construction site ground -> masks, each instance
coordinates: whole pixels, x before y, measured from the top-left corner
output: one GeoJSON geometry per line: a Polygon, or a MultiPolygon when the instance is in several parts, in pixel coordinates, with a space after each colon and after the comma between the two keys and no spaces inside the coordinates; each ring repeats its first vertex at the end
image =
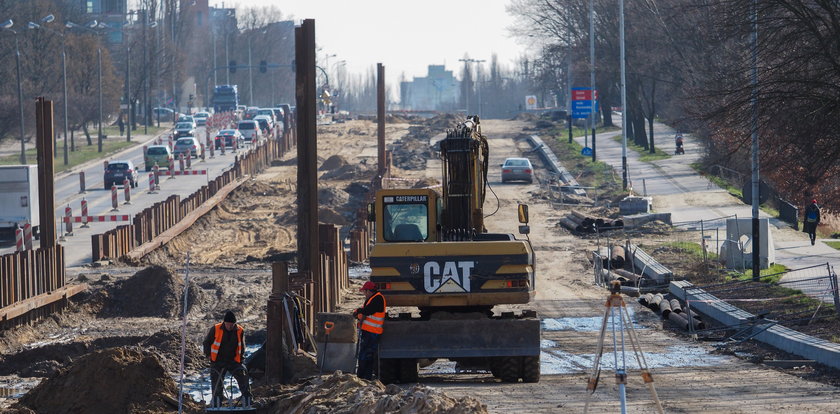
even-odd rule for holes
{"type": "MultiPolygon", "coordinates": [[[[177,378],[180,343],[180,307],[187,252],[190,256],[187,373],[191,385],[210,381],[201,374],[206,365],[199,346],[209,327],[220,320],[225,310],[233,309],[246,329],[247,342],[254,345],[264,340],[265,310],[270,287],[270,262],[293,259],[296,249],[294,152],[244,185],[182,235],[144,259],[144,266],[134,267],[119,264],[74,270],[72,283],[89,283],[90,289],[72,300],[67,310],[40,323],[0,332],[0,386],[5,393],[19,396],[44,378],[57,374],[70,385],[68,366],[92,352],[112,347],[132,347],[156,356],[164,370],[149,369],[152,374],[177,378]]],[[[567,213],[535,195],[539,184],[501,184],[498,165],[507,157],[520,156],[529,149],[523,135],[535,122],[527,120],[482,120],[482,128],[490,143],[491,155],[489,180],[493,189],[485,204],[486,215],[498,209],[487,223],[491,232],[516,232],[516,204],[530,204],[531,238],[537,257],[537,301],[519,308],[535,308],[543,321],[541,382],[533,384],[503,384],[487,373],[456,374],[454,365],[441,360],[422,370],[420,384],[440,390],[451,397],[475,397],[489,412],[580,413],[586,399],[586,383],[608,292],[593,285],[592,269],[584,252],[594,248],[596,240],[574,236],[555,224],[557,218],[567,213]]],[[[627,297],[627,303],[666,412],[705,412],[738,413],[777,412],[832,413],[837,411],[837,378],[831,371],[810,379],[807,374],[799,376],[751,362],[762,347],[734,355],[716,352],[710,345],[690,340],[668,328],[658,317],[627,297]]],[[[319,127],[319,155],[326,167],[319,171],[319,208],[323,221],[346,225],[358,215],[376,163],[376,128],[372,121],[352,121],[319,127]]],[[[428,149],[428,141],[449,126],[455,117],[435,122],[416,121],[387,124],[386,135],[390,144],[407,137],[399,146],[393,146],[395,167],[391,184],[433,186],[440,175],[439,162],[428,149]]],[[[262,390],[264,396],[281,396],[311,393],[322,399],[352,399],[361,394],[417,397],[416,385],[403,385],[398,389],[370,388],[349,376],[334,376],[279,391],[262,390]],[[324,394],[323,389],[343,390],[324,394]]],[[[593,411],[618,411],[618,393],[613,376],[612,352],[607,352],[598,390],[593,396],[593,411]]],[[[639,374],[630,363],[627,392],[629,412],[653,412],[653,406],[639,374]]],[[[87,387],[121,390],[143,385],[133,377],[84,376],[87,387]]],[[[484,412],[470,401],[470,410],[452,411],[453,400],[440,397],[440,411],[419,408],[411,412],[484,412]]],[[[122,360],[148,366],[144,359],[126,351],[88,362],[122,360]]],[[[361,294],[353,290],[346,293],[341,310],[349,310],[361,305],[361,294]]],[[[111,400],[125,397],[116,392],[97,396],[108,407],[119,407],[111,400]]],[[[171,404],[149,405],[147,412],[173,412],[171,404]]],[[[17,398],[0,398],[0,407],[7,409],[17,398]]],[[[377,411],[369,399],[353,405],[377,411]]],[[[153,389],[171,393],[171,384],[167,382],[153,389]]]]}

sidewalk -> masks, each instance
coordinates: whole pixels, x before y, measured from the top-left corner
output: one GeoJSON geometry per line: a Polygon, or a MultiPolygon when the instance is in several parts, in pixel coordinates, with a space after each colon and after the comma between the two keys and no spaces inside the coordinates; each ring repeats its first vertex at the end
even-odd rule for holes
{"type": "MultiPolygon", "coordinates": [[[[729,216],[751,218],[751,207],[732,196],[693,170],[690,165],[700,160],[704,152],[702,145],[690,135],[684,134],[685,155],[673,155],[669,158],[651,162],[639,162],[639,153],[627,148],[628,186],[635,194],[652,196],[654,211],[671,213],[673,223],[714,219],[729,216]]],[[[835,249],[818,240],[815,246],[811,246],[807,234],[792,229],[789,224],[760,211],[760,217],[769,218],[775,244],[776,262],[792,269],[829,264],[840,268],[840,250],[835,249]]],[[[621,130],[597,134],[597,159],[610,165],[621,175],[621,143],[612,139],[615,135],[621,135],[621,130]]],[[[654,140],[657,147],[672,154],[675,147],[674,140],[675,130],[664,124],[654,122],[654,140]]],[[[793,280],[813,276],[813,272],[799,275],[795,272],[788,272],[783,280],[793,280]]],[[[614,113],[614,122],[620,125],[620,115],[614,113]]],[[[576,142],[583,145],[584,137],[575,137],[576,142]]]]}

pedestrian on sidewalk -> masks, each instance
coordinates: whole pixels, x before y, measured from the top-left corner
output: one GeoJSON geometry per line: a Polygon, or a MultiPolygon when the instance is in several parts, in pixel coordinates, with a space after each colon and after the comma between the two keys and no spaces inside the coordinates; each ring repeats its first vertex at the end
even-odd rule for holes
{"type": "Polygon", "coordinates": [[[237,381],[240,390],[242,394],[242,405],[246,407],[250,406],[251,395],[248,375],[246,367],[242,364],[245,350],[244,329],[236,323],[236,318],[233,312],[229,310],[225,315],[222,323],[215,324],[208,332],[203,343],[203,349],[205,356],[209,357],[211,361],[210,367],[212,394],[212,406],[219,407],[224,400],[224,378],[229,371],[237,381]]]}
{"type": "Polygon", "coordinates": [[[376,288],[375,283],[368,281],[359,289],[365,293],[366,300],[363,308],[356,309],[353,314],[360,322],[360,339],[357,374],[359,378],[372,380],[375,364],[378,359],[378,351],[379,339],[383,331],[383,326],[386,314],[386,302],[384,296],[376,288]]]}
{"type": "Polygon", "coordinates": [[[125,124],[123,120],[123,116],[121,115],[120,115],[117,122],[120,133],[120,136],[123,136],[125,129],[125,124]]]}
{"type": "Polygon", "coordinates": [[[806,207],[805,212],[805,216],[803,226],[803,231],[809,234],[811,243],[813,245],[815,245],[817,227],[820,222],[821,218],[820,209],[815,198],[811,203],[811,204],[806,207]]]}

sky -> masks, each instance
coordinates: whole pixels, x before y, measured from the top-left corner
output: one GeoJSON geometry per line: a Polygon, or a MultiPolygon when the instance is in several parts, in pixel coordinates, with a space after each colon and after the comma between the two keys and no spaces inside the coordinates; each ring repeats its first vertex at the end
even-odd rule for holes
{"type": "MultiPolygon", "coordinates": [[[[518,43],[510,34],[509,28],[515,24],[514,18],[506,13],[507,0],[425,0],[421,1],[389,0],[262,0],[233,1],[224,1],[224,7],[276,5],[286,18],[298,22],[308,18],[314,18],[319,63],[328,64],[324,56],[336,54],[328,60],[331,74],[342,60],[348,72],[365,74],[379,63],[384,63],[387,83],[396,87],[402,73],[408,80],[425,75],[428,64],[444,64],[459,77],[462,64],[458,60],[468,54],[470,58],[490,60],[491,54],[496,52],[500,64],[511,67],[515,59],[527,53],[527,46],[518,43]]],[[[211,0],[209,5],[221,7],[222,1],[211,0]]]]}

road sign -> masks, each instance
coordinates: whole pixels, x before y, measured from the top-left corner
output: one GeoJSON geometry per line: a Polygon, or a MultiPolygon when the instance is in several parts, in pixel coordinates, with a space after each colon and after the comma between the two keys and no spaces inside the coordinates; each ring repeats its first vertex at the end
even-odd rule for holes
{"type": "MultiPolygon", "coordinates": [[[[583,118],[587,118],[591,115],[592,111],[591,101],[572,101],[572,117],[578,119],[583,118]]],[[[595,100],[595,112],[599,111],[599,101],[595,100]]]]}
{"type": "Polygon", "coordinates": [[[529,95],[527,96],[526,97],[526,110],[535,110],[537,107],[537,97],[533,95],[529,95]]]}
{"type": "MultiPolygon", "coordinates": [[[[577,87],[571,89],[572,95],[572,101],[592,101],[592,95],[591,88],[577,87]]],[[[595,99],[598,100],[598,92],[599,91],[595,90],[595,99]]]]}
{"type": "Polygon", "coordinates": [[[581,155],[586,156],[591,156],[592,154],[592,149],[589,147],[583,147],[581,151],[581,155]]]}

